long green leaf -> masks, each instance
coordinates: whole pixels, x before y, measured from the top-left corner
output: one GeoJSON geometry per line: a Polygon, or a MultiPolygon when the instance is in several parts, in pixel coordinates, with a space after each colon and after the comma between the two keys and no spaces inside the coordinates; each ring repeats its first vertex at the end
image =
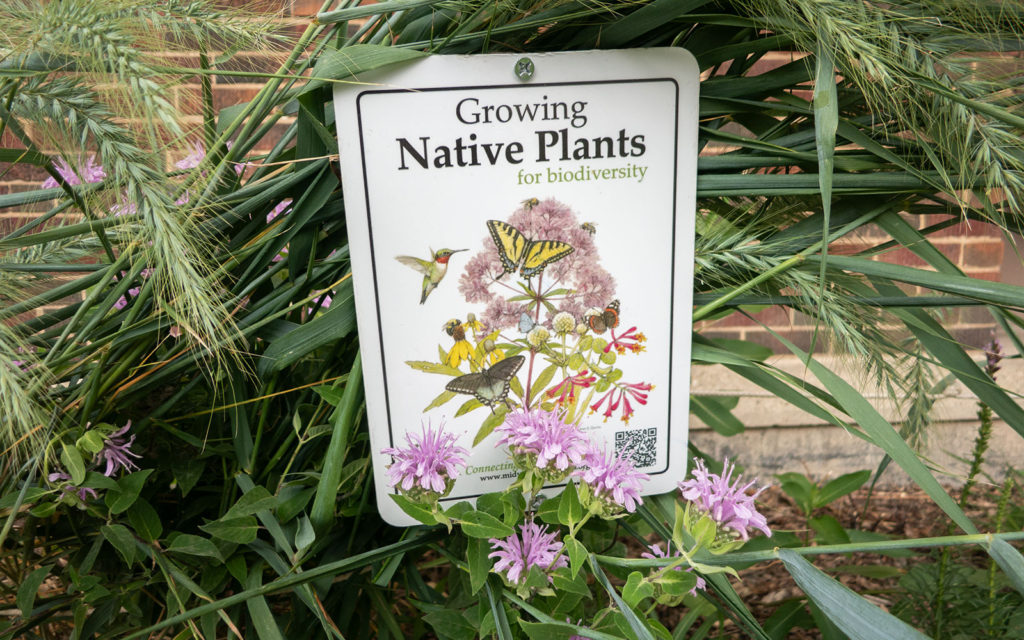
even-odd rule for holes
{"type": "Polygon", "coordinates": [[[1024,594],[1024,558],[1018,550],[1002,539],[994,538],[988,546],[988,551],[991,556],[1007,575],[1014,587],[1019,593],[1024,594]]]}
{"type": "MultiPolygon", "coordinates": [[[[823,298],[827,282],[825,277],[827,266],[828,244],[832,203],[832,185],[837,125],[838,127],[838,98],[835,79],[835,65],[830,49],[831,43],[826,41],[824,30],[819,30],[817,48],[815,59],[816,71],[812,101],[814,113],[815,140],[817,152],[819,187],[821,191],[822,211],[822,242],[820,251],[819,288],[819,299],[823,298]]],[[[817,338],[817,326],[814,333],[815,342],[817,338]]]]}
{"type": "Polygon", "coordinates": [[[347,279],[338,289],[328,310],[319,314],[311,321],[299,326],[285,335],[273,341],[264,353],[256,369],[263,375],[282,370],[303,357],[348,335],[355,329],[355,314],[351,279],[347,279]]]}
{"type": "Polygon", "coordinates": [[[782,343],[805,362],[810,370],[832,394],[844,409],[874,441],[880,447],[918,484],[955,523],[968,533],[977,533],[977,529],[956,503],[945,491],[920,459],[892,426],[871,404],[868,400],[848,383],[808,354],[775,332],[768,330],[782,343]]]}
{"type": "Polygon", "coordinates": [[[928,640],[928,637],[894,616],[877,607],[822,572],[798,555],[787,549],[779,549],[778,555],[800,588],[818,605],[828,618],[853,640],[928,640]]]}
{"type": "Polygon", "coordinates": [[[385,2],[318,13],[315,21],[320,24],[329,24],[354,20],[360,18],[397,12],[425,6],[440,4],[444,0],[392,0],[385,2]]]}
{"type": "Polygon", "coordinates": [[[316,531],[323,534],[334,521],[335,505],[338,487],[349,441],[354,429],[355,415],[361,400],[363,388],[361,354],[357,353],[350,370],[341,401],[335,411],[331,439],[324,459],[324,463],[310,515],[310,519],[316,531]]]}
{"type": "Polygon", "coordinates": [[[616,590],[611,584],[601,568],[596,557],[592,553],[589,557],[590,568],[598,581],[604,588],[626,619],[635,636],[639,640],[654,640],[654,636],[648,627],[637,615],[629,605],[625,603],[616,590]]]}
{"type": "Polygon", "coordinates": [[[440,529],[420,536],[382,547],[337,561],[325,563],[299,574],[286,576],[243,591],[222,599],[207,603],[166,619],[125,636],[125,640],[148,636],[156,631],[185,622],[211,612],[222,610],[256,597],[260,597],[277,592],[284,591],[324,576],[340,575],[376,563],[393,555],[416,548],[439,539],[444,535],[440,529]]]}
{"type": "MultiPolygon", "coordinates": [[[[1024,287],[998,282],[985,281],[964,276],[959,276],[875,261],[863,258],[844,256],[830,256],[829,267],[897,281],[912,284],[977,300],[986,304],[1000,305],[1016,309],[1024,308],[1024,287]]],[[[819,262],[816,257],[811,256],[805,260],[808,265],[817,266],[819,262]]]]}
{"type": "MultiPolygon", "coordinates": [[[[257,636],[261,640],[285,640],[282,635],[268,604],[263,596],[257,596],[247,600],[246,605],[253,622],[253,626],[257,636]]],[[[261,566],[256,566],[249,571],[245,586],[247,590],[257,590],[262,586],[261,579],[261,566]]]]}

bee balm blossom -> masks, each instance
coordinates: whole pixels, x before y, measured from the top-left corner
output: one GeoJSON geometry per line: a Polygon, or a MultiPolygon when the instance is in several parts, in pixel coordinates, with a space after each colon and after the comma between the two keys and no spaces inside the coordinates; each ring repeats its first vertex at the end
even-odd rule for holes
{"type": "Polygon", "coordinates": [[[573,467],[581,463],[584,459],[589,441],[575,425],[565,423],[557,413],[538,409],[529,411],[518,411],[510,414],[497,430],[504,434],[496,446],[507,445],[518,467],[525,470],[536,469],[541,477],[548,482],[558,482],[564,479],[573,467]]]}
{"type": "Polygon", "coordinates": [[[528,522],[520,525],[521,535],[513,534],[503,539],[490,538],[493,551],[487,557],[498,559],[494,566],[494,571],[502,575],[511,584],[522,583],[532,567],[538,567],[546,572],[550,570],[568,566],[567,558],[563,555],[558,555],[564,545],[557,540],[557,531],[548,533],[545,526],[540,526],[533,522],[528,522]]]}
{"type": "Polygon", "coordinates": [[[692,503],[701,511],[706,513],[722,527],[729,529],[744,541],[749,540],[748,528],[758,529],[768,537],[772,535],[764,516],[757,511],[754,502],[757,497],[767,487],[762,487],[753,494],[747,494],[747,490],[756,484],[755,480],[741,486],[741,475],[731,482],[734,465],[730,465],[726,458],[722,475],[709,473],[702,460],[695,459],[696,465],[692,472],[693,478],[678,485],[684,499],[692,503]]]}
{"type": "Polygon", "coordinates": [[[647,474],[637,471],[630,457],[623,451],[617,454],[592,446],[586,456],[585,462],[588,467],[574,471],[573,476],[581,479],[581,487],[588,496],[585,500],[589,502],[591,511],[605,517],[612,517],[624,511],[632,513],[643,502],[639,493],[643,482],[650,479],[647,474]]]}
{"type": "Polygon", "coordinates": [[[106,465],[103,475],[110,477],[114,476],[121,468],[130,471],[140,468],[130,459],[142,457],[131,451],[131,447],[135,440],[135,435],[131,435],[128,439],[124,438],[131,426],[131,419],[122,428],[107,435],[104,439],[104,446],[96,455],[97,462],[105,461],[106,465]]]}
{"type": "MultiPolygon", "coordinates": [[[[76,169],[71,166],[63,157],[58,157],[54,162],[54,167],[56,171],[70,187],[84,183],[95,183],[102,182],[107,176],[102,166],[95,164],[95,155],[90,155],[83,164],[76,169]]],[[[51,176],[42,183],[41,188],[45,189],[59,187],[57,180],[51,176]]]]}
{"type": "Polygon", "coordinates": [[[402,492],[412,499],[430,502],[448,494],[460,472],[459,467],[465,465],[468,450],[455,445],[455,435],[443,432],[443,425],[435,431],[429,426],[422,426],[420,435],[406,433],[407,448],[384,448],[381,453],[392,455],[393,463],[386,469],[390,475],[389,487],[399,486],[402,492]]]}

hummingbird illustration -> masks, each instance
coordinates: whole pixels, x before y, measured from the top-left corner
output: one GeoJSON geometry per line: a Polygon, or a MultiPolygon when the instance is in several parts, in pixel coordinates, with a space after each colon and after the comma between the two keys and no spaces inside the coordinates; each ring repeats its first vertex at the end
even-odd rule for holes
{"type": "Polygon", "coordinates": [[[451,257],[455,253],[469,250],[465,249],[455,250],[445,248],[435,251],[431,250],[432,259],[428,260],[421,259],[411,256],[395,256],[398,261],[424,274],[420,304],[424,304],[429,295],[439,284],[446,274],[448,263],[451,257]]]}

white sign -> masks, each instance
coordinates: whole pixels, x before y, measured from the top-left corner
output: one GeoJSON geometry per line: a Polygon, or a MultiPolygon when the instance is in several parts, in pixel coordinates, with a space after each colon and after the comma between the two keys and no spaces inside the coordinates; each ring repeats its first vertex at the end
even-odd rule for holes
{"type": "Polygon", "coordinates": [[[669,492],[686,474],[699,76],[694,57],[679,48],[516,55],[437,56],[361,76],[359,84],[337,85],[335,104],[354,285],[379,511],[389,523],[406,525],[415,523],[392,502],[385,469],[392,459],[380,449],[405,446],[405,433],[443,424],[471,454],[445,505],[505,488],[517,475],[494,429],[506,412],[522,406],[563,411],[594,439],[630,453],[638,468],[651,476],[643,494],[669,492]]]}

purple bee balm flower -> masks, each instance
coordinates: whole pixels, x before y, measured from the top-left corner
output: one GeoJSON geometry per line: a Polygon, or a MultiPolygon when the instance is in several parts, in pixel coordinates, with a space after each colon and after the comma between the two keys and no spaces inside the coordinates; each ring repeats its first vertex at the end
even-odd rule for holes
{"type": "MultiPolygon", "coordinates": [[[[664,550],[661,549],[660,545],[656,544],[651,547],[651,552],[645,552],[641,553],[641,558],[652,559],[667,558],[669,557],[664,550]]],[[[706,582],[701,576],[696,576],[696,584],[694,588],[690,590],[689,594],[696,597],[697,590],[706,590],[706,582]]],[[[681,551],[676,550],[674,557],[682,557],[681,551]]],[[[673,569],[679,571],[683,570],[683,566],[678,566],[673,569]]],[[[687,567],[684,571],[692,572],[693,567],[687,567]]]]}
{"type": "Polygon", "coordinates": [[[596,502],[593,506],[599,507],[598,512],[604,517],[610,517],[619,514],[624,509],[631,514],[642,501],[640,493],[643,482],[649,480],[649,476],[645,473],[637,471],[627,450],[616,454],[592,445],[585,458],[588,467],[574,471],[573,476],[578,477],[596,502]]]}
{"type": "Polygon", "coordinates": [[[321,295],[311,300],[311,305],[308,309],[310,313],[314,312],[316,310],[324,311],[329,309],[333,300],[331,290],[325,290],[321,295]]]}
{"type": "Polygon", "coordinates": [[[558,482],[564,479],[573,467],[583,462],[590,442],[575,425],[565,423],[557,412],[538,410],[517,411],[507,416],[505,422],[497,430],[505,434],[495,446],[508,445],[517,466],[525,470],[537,469],[544,480],[558,482]]]}
{"type": "Polygon", "coordinates": [[[434,500],[448,494],[460,472],[459,467],[464,466],[469,452],[464,448],[455,445],[456,437],[452,434],[443,432],[443,424],[435,431],[429,426],[421,426],[421,434],[406,433],[407,448],[385,448],[381,452],[392,456],[394,462],[386,469],[390,475],[389,487],[399,486],[403,493],[414,499],[434,500]]]}
{"type": "Polygon", "coordinates": [[[703,462],[695,458],[696,466],[692,471],[693,479],[682,482],[678,485],[684,499],[694,504],[699,510],[710,515],[720,526],[730,529],[744,541],[749,539],[747,528],[753,528],[761,531],[770,538],[772,533],[767,524],[765,517],[756,510],[755,499],[768,487],[762,487],[751,495],[746,494],[747,490],[756,484],[756,480],[741,485],[742,476],[738,476],[735,481],[730,481],[735,465],[730,465],[726,457],[722,476],[708,472],[703,462]]]}
{"type": "Polygon", "coordinates": [[[1000,369],[1000,363],[1003,357],[1000,343],[997,338],[993,337],[991,341],[983,347],[986,355],[986,365],[984,369],[987,374],[995,381],[996,374],[1000,369]]]}
{"type": "Polygon", "coordinates": [[[277,204],[266,216],[266,222],[269,223],[279,216],[290,212],[290,207],[292,203],[292,199],[288,198],[277,204]]]}
{"type": "Polygon", "coordinates": [[[122,428],[109,434],[105,439],[103,449],[96,454],[96,462],[105,461],[106,465],[102,475],[113,477],[121,468],[131,471],[139,468],[130,458],[142,458],[130,450],[136,435],[131,435],[128,439],[124,437],[130,429],[132,423],[130,419],[122,428]]]}
{"type": "MultiPolygon", "coordinates": [[[[76,170],[62,157],[58,157],[54,162],[54,168],[67,184],[73,186],[84,183],[98,183],[107,177],[102,166],[95,164],[95,155],[90,155],[84,163],[76,170]]],[[[58,186],[56,179],[51,176],[42,183],[41,188],[53,188],[58,186]]]]}
{"type": "MultiPolygon", "coordinates": [[[[181,160],[175,163],[175,167],[183,170],[192,169],[198,167],[206,157],[206,150],[202,141],[196,140],[191,143],[191,153],[181,160]]],[[[235,163],[234,170],[236,174],[241,175],[245,169],[246,163],[235,163]]],[[[226,145],[229,150],[234,142],[233,141],[229,141],[226,145]]]]}
{"type": "Polygon", "coordinates": [[[206,153],[205,147],[201,141],[196,140],[191,145],[191,153],[181,160],[175,163],[175,167],[182,170],[191,169],[199,166],[205,157],[206,153]]]}
{"type": "Polygon", "coordinates": [[[89,497],[94,499],[98,498],[98,494],[94,489],[86,487],[76,487],[70,483],[71,476],[63,472],[55,472],[48,475],[48,481],[53,484],[64,482],[63,486],[61,486],[61,490],[66,493],[74,493],[84,502],[89,497]]]}
{"type": "MultiPolygon", "coordinates": [[[[121,296],[114,304],[114,308],[120,310],[127,306],[128,302],[128,298],[125,296],[121,296]]],[[[128,294],[132,297],[136,297],[140,294],[141,288],[139,287],[133,287],[128,290],[128,294]]]]}
{"type": "MultiPolygon", "coordinates": [[[[494,571],[502,575],[510,584],[518,584],[524,580],[532,567],[538,567],[546,572],[550,570],[568,566],[567,558],[563,555],[558,555],[564,545],[557,538],[557,531],[547,532],[546,526],[540,526],[533,522],[526,522],[520,526],[521,536],[514,533],[506,538],[502,539],[493,538],[489,540],[493,550],[487,557],[498,559],[494,566],[494,571]]],[[[549,583],[553,580],[548,576],[549,583]]]]}

